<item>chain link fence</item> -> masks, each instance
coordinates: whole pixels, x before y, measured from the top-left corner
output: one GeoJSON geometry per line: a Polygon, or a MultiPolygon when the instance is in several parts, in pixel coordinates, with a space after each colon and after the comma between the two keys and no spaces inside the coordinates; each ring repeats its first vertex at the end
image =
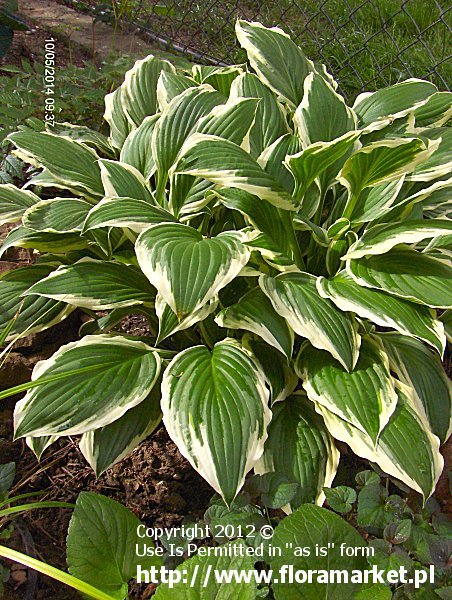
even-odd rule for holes
{"type": "Polygon", "coordinates": [[[324,63],[339,81],[342,91],[348,95],[390,84],[411,76],[430,79],[442,89],[449,89],[452,72],[450,46],[452,23],[452,6],[444,0],[111,0],[115,15],[134,27],[138,26],[150,38],[163,44],[170,50],[176,50],[198,62],[209,64],[227,64],[244,62],[244,52],[237,45],[234,32],[234,24],[237,18],[260,21],[267,26],[280,26],[299,44],[310,58],[324,63]]]}

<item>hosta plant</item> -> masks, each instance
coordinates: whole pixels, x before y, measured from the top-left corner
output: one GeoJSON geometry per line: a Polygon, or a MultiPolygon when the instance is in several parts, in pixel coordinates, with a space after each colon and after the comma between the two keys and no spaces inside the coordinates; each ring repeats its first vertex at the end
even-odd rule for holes
{"type": "Polygon", "coordinates": [[[161,419],[181,452],[230,506],[250,472],[273,473],[298,486],[285,507],[287,513],[308,502],[323,503],[324,489],[332,484],[340,457],[334,440],[339,440],[394,479],[429,498],[443,469],[439,446],[449,437],[451,418],[450,383],[442,367],[452,296],[450,197],[451,131],[446,125],[452,113],[451,93],[438,91],[431,82],[412,79],[359,97],[348,107],[327,69],[310,61],[282,30],[239,20],[236,35],[248,54],[248,65],[219,68],[196,65],[189,71],[177,70],[167,61],[151,56],[137,62],[118,89],[106,96],[105,118],[111,128],[109,138],[83,127],[63,123],[51,131],[15,133],[9,136],[18,157],[40,169],[22,190],[8,184],[0,187],[0,223],[19,222],[4,241],[1,254],[13,246],[32,248],[38,252],[35,264],[6,273],[0,279],[0,328],[10,327],[6,342],[55,325],[78,307],[93,318],[82,326],[80,340],[62,346],[52,357],[36,365],[31,382],[2,393],[3,397],[22,390],[27,394],[17,403],[14,417],[15,437],[24,437],[38,456],[61,435],[80,435],[80,449],[97,474],[119,461],[156,428],[161,419]],[[149,323],[150,335],[140,338],[121,332],[120,321],[129,314],[142,313],[149,323]]]}

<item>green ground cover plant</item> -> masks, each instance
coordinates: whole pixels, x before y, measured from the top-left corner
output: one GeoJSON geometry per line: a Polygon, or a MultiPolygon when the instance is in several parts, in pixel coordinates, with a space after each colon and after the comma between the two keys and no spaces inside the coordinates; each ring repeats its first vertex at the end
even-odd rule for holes
{"type": "MultiPolygon", "coordinates": [[[[312,63],[282,30],[239,20],[236,34],[248,57],[248,66],[175,68],[168,61],[152,56],[136,62],[120,87],[106,96],[105,118],[110,128],[109,137],[80,125],[61,124],[50,131],[21,131],[8,136],[17,156],[37,170],[21,190],[10,183],[0,186],[0,223],[22,222],[5,238],[0,254],[13,246],[33,248],[39,253],[35,264],[6,273],[0,279],[0,325],[6,345],[31,332],[49,328],[78,308],[93,318],[82,326],[80,340],[62,346],[52,357],[35,365],[31,382],[0,393],[0,399],[25,390],[14,411],[15,438],[24,438],[38,457],[60,436],[80,435],[80,450],[98,475],[123,458],[162,421],[183,455],[219,495],[217,512],[233,510],[251,470],[264,505],[291,514],[278,525],[278,539],[282,544],[293,528],[310,521],[314,537],[326,528],[355,545],[362,539],[342,518],[321,507],[341,460],[334,440],[340,440],[391,478],[418,494],[421,505],[432,495],[444,464],[439,449],[451,434],[451,387],[441,363],[449,330],[451,301],[450,220],[451,92],[441,92],[430,82],[414,79],[358,96],[351,107],[337,91],[337,84],[323,66],[312,63]],[[120,333],[118,323],[131,312],[146,316],[152,334],[141,338],[120,333]]],[[[286,599],[287,587],[279,584],[274,596],[286,599]]],[[[312,587],[313,598],[322,588],[312,587]]]]}

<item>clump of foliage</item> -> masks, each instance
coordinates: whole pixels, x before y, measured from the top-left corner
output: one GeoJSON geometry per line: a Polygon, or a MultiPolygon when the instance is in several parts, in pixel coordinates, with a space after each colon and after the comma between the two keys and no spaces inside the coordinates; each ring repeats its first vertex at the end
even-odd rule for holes
{"type": "Polygon", "coordinates": [[[373,93],[360,94],[351,108],[337,92],[337,84],[324,67],[311,62],[283,31],[239,20],[236,33],[248,56],[249,65],[219,68],[196,65],[189,71],[177,70],[168,62],[152,55],[134,64],[120,87],[106,97],[105,118],[111,128],[109,138],[81,126],[64,124],[51,131],[22,131],[8,136],[18,157],[40,169],[21,190],[8,183],[0,187],[0,222],[22,221],[6,238],[0,253],[13,246],[33,248],[40,253],[36,264],[4,274],[0,280],[1,328],[12,322],[7,341],[53,326],[79,307],[93,317],[81,330],[82,339],[63,346],[51,357],[35,366],[32,382],[1,393],[0,397],[28,390],[14,411],[15,438],[24,437],[38,456],[61,435],[81,435],[80,449],[98,475],[125,456],[162,421],[182,453],[231,508],[249,473],[278,475],[292,493],[283,510],[314,510],[305,503],[322,504],[340,462],[335,438],[428,500],[444,466],[439,448],[450,434],[451,410],[450,383],[442,367],[451,302],[450,234],[451,130],[445,126],[452,112],[451,95],[426,81],[411,79],[373,93]],[[117,330],[122,317],[139,312],[148,318],[151,337],[137,338],[117,330]]]}

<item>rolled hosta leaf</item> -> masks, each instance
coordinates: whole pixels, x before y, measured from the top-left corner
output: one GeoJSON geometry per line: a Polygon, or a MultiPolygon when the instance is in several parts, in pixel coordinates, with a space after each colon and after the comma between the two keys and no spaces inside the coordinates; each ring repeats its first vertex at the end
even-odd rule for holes
{"type": "Polygon", "coordinates": [[[362,339],[359,358],[353,371],[349,373],[327,353],[310,347],[302,348],[296,362],[296,373],[302,378],[303,386],[310,399],[326,408],[345,421],[352,424],[370,438],[375,446],[382,430],[386,425],[397,405],[397,397],[393,380],[390,375],[388,358],[378,343],[368,339],[362,339]]]}
{"type": "Polygon", "coordinates": [[[158,206],[150,205],[148,201],[127,197],[107,197],[92,208],[85,221],[84,226],[85,231],[109,226],[124,227],[128,228],[137,233],[141,233],[151,225],[159,224],[165,222],[174,222],[175,219],[171,213],[158,206]]]}
{"type": "Polygon", "coordinates": [[[35,296],[22,297],[23,293],[27,291],[32,285],[47,277],[53,268],[43,265],[32,265],[32,266],[12,270],[3,274],[0,278],[0,332],[5,328],[11,319],[15,319],[6,341],[46,329],[63,320],[73,311],[73,307],[57,301],[35,296]]]}
{"type": "Polygon", "coordinates": [[[104,118],[110,126],[110,135],[109,139],[112,146],[118,149],[122,148],[123,145],[132,128],[132,126],[127,117],[124,111],[122,101],[122,89],[120,87],[111,93],[105,96],[105,109],[104,118]]]}
{"type": "Polygon", "coordinates": [[[344,100],[320,74],[312,72],[306,78],[304,82],[304,92],[303,99],[294,114],[294,124],[303,143],[304,148],[316,142],[328,142],[340,137],[346,133],[356,129],[356,123],[357,119],[354,111],[347,106],[344,100]]]}
{"type": "Polygon", "coordinates": [[[11,184],[0,185],[0,225],[7,223],[12,223],[21,219],[26,210],[38,202],[39,202],[40,198],[31,192],[26,190],[20,189],[11,184]]]}
{"type": "Polygon", "coordinates": [[[155,290],[141,271],[133,267],[118,263],[106,261],[85,260],[72,265],[59,267],[45,278],[30,287],[25,295],[38,295],[62,301],[74,306],[96,310],[102,310],[152,303],[155,297],[155,290]]]}
{"type": "Polygon", "coordinates": [[[432,307],[443,308],[452,308],[452,267],[445,263],[429,256],[406,247],[401,246],[381,255],[367,256],[358,260],[347,261],[347,271],[359,285],[382,290],[388,293],[405,299],[432,307]]]}
{"type": "Polygon", "coordinates": [[[332,302],[321,296],[317,290],[315,277],[307,273],[287,273],[272,277],[261,275],[259,284],[272,303],[277,313],[286,319],[291,328],[299,335],[308,339],[317,348],[326,350],[349,371],[353,369],[357,360],[360,342],[360,337],[357,332],[357,324],[349,314],[337,310],[332,302]]]}
{"type": "Polygon", "coordinates": [[[285,160],[287,155],[295,154],[301,150],[300,140],[297,136],[290,134],[285,134],[279,138],[267,148],[263,152],[258,159],[259,165],[287,190],[292,194],[295,188],[295,181],[293,175],[287,167],[285,160]]]}
{"type": "Polygon", "coordinates": [[[157,82],[162,70],[174,72],[175,70],[171,63],[153,55],[150,55],[143,59],[136,61],[133,67],[126,73],[124,82],[121,87],[121,100],[125,114],[126,114],[132,126],[131,128],[139,127],[146,117],[154,115],[157,111],[157,82]]]}
{"type": "Polygon", "coordinates": [[[119,159],[122,162],[128,164],[138,170],[143,176],[145,180],[148,180],[155,170],[155,162],[150,142],[155,125],[160,115],[154,115],[145,118],[139,127],[131,132],[126,139],[122,148],[119,159]]]}
{"type": "Polygon", "coordinates": [[[140,235],[136,243],[137,258],[141,268],[148,279],[157,289],[163,298],[180,320],[199,309],[211,299],[224,287],[235,278],[248,261],[249,252],[241,241],[245,238],[242,233],[233,231],[220,234],[212,238],[204,238],[198,231],[181,224],[161,224],[149,228],[140,235]]]}
{"type": "Polygon", "coordinates": [[[452,385],[444,370],[438,355],[432,352],[423,344],[417,340],[395,333],[387,333],[379,334],[391,364],[391,368],[403,383],[412,387],[428,418],[433,433],[439,437],[443,443],[448,439],[452,425],[452,385]]]}
{"type": "Polygon", "coordinates": [[[282,106],[277,100],[274,95],[261,81],[257,76],[251,73],[243,73],[236,78],[231,87],[230,99],[247,98],[255,98],[259,99],[255,120],[250,132],[250,153],[255,159],[268,147],[279,138],[289,132],[285,114],[282,106]]]}
{"type": "Polygon", "coordinates": [[[212,352],[203,346],[190,347],[175,357],[165,371],[162,386],[162,403],[163,419],[168,432],[182,453],[192,465],[224,499],[229,506],[243,484],[247,473],[261,456],[267,436],[267,426],[272,416],[268,408],[268,394],[263,375],[240,345],[233,340],[228,339],[216,344],[212,352]]]}
{"type": "Polygon", "coordinates": [[[160,369],[160,358],[154,350],[142,342],[129,340],[121,336],[93,335],[63,346],[50,358],[40,362],[35,366],[32,376],[33,382],[42,379],[43,383],[29,390],[23,399],[16,404],[14,416],[15,437],[80,434],[109,424],[118,419],[126,412],[144,400],[152,389],[158,377],[160,369]]]}
{"type": "Polygon", "coordinates": [[[45,167],[54,179],[56,188],[60,182],[65,188],[72,189],[78,196],[81,190],[89,197],[104,196],[97,155],[91,148],[73,140],[48,133],[23,131],[11,134],[8,138],[16,147],[19,154],[25,161],[37,166],[45,167]]]}
{"type": "Polygon", "coordinates": [[[147,397],[136,406],[127,411],[124,415],[112,423],[101,428],[84,433],[79,443],[80,450],[87,461],[93,469],[97,478],[109,468],[124,458],[131,452],[148,436],[155,430],[161,420],[160,399],[161,399],[160,382],[160,377],[147,397]]]}
{"type": "Polygon", "coordinates": [[[42,200],[27,210],[23,217],[22,224],[31,230],[54,233],[72,233],[81,232],[83,228],[83,224],[92,204],[83,200],[74,198],[55,198],[48,200],[42,200]]]}
{"type": "Polygon", "coordinates": [[[218,314],[214,321],[221,327],[236,329],[244,329],[253,332],[259,336],[270,345],[274,347],[281,352],[290,360],[292,353],[294,338],[293,332],[284,318],[277,313],[273,307],[270,301],[260,288],[253,288],[242,297],[239,302],[225,309],[218,314]]]}
{"type": "Polygon", "coordinates": [[[168,337],[179,331],[184,330],[203,320],[215,310],[218,304],[218,297],[215,297],[205,304],[200,308],[179,321],[178,317],[160,295],[157,295],[155,302],[155,309],[159,322],[159,331],[156,344],[158,344],[168,337]]]}
{"type": "Polygon", "coordinates": [[[364,318],[369,319],[378,325],[395,329],[403,334],[423,340],[432,346],[442,355],[444,351],[446,341],[443,326],[436,318],[435,312],[431,309],[390,295],[382,291],[363,287],[357,284],[350,275],[343,271],[330,280],[320,277],[317,283],[319,293],[322,297],[331,299],[337,307],[344,311],[351,311],[364,318]]]}
{"type": "Polygon", "coordinates": [[[166,107],[173,99],[175,97],[191,87],[195,87],[199,84],[193,79],[175,72],[162,70],[157,83],[157,100],[160,111],[163,111],[166,107]]]}
{"type": "Polygon", "coordinates": [[[356,203],[350,216],[350,221],[357,223],[366,223],[382,217],[395,205],[405,179],[405,175],[402,175],[400,178],[393,181],[387,182],[368,188],[361,193],[356,203]]]}
{"type": "MultiPolygon", "coordinates": [[[[139,519],[123,505],[100,494],[82,492],[77,496],[76,506],[69,526],[67,538],[67,563],[71,574],[107,593],[115,600],[122,600],[128,596],[128,581],[136,577],[138,564],[144,570],[161,565],[161,559],[157,556],[137,556],[136,549],[143,540],[138,536],[139,519]]],[[[145,544],[151,549],[155,548],[152,540],[147,539],[145,544]]]]}
{"type": "Polygon", "coordinates": [[[321,505],[325,497],[323,488],[331,486],[338,467],[340,455],[321,418],[315,411],[311,402],[301,395],[294,395],[272,407],[273,417],[268,429],[268,437],[264,447],[264,452],[254,469],[256,473],[261,474],[272,472],[285,475],[290,482],[298,482],[300,487],[295,496],[284,510],[290,512],[297,509],[301,504],[314,502],[321,505]]]}
{"type": "Polygon", "coordinates": [[[314,64],[307,59],[299,47],[279,27],[267,28],[259,23],[239,20],[236,25],[236,35],[241,46],[246,50],[249,62],[261,80],[273,90],[277,95],[282,97],[294,108],[301,102],[303,95],[303,83],[308,74],[314,70],[314,64]]]}
{"type": "Polygon", "coordinates": [[[287,210],[296,210],[296,204],[291,195],[272,177],[243,149],[230,141],[211,135],[193,134],[187,141],[181,151],[178,161],[174,167],[174,173],[185,173],[204,178],[223,187],[237,188],[255,195],[279,208],[287,210]]]}
{"type": "Polygon", "coordinates": [[[332,436],[348,444],[355,454],[375,463],[387,474],[394,477],[423,495],[425,501],[433,492],[443,467],[443,459],[439,451],[439,439],[431,433],[428,423],[418,412],[415,407],[416,402],[410,398],[410,389],[398,383],[396,389],[398,397],[397,406],[388,423],[381,433],[375,446],[370,437],[319,404],[315,406],[323,417],[326,425],[332,436]]]}
{"type": "Polygon", "coordinates": [[[103,186],[105,191],[103,196],[116,197],[129,197],[146,201],[151,204],[155,204],[152,193],[147,187],[143,175],[136,169],[128,164],[110,160],[103,159],[99,161],[100,165],[103,186]]]}
{"type": "Polygon", "coordinates": [[[366,230],[359,240],[349,249],[343,260],[352,259],[357,259],[367,255],[376,255],[386,253],[395,246],[401,244],[413,244],[426,239],[447,235],[452,235],[452,223],[445,219],[428,219],[424,220],[407,220],[396,223],[385,223],[376,225],[366,230]]]}
{"type": "Polygon", "coordinates": [[[353,108],[358,115],[360,120],[360,125],[368,125],[376,121],[386,117],[399,118],[403,116],[426,103],[431,96],[437,92],[436,86],[430,82],[417,79],[409,79],[405,81],[382,89],[372,93],[367,92],[359,95],[356,99],[353,108]]]}
{"type": "Polygon", "coordinates": [[[210,67],[204,67],[201,65],[194,65],[192,69],[193,77],[197,79],[199,78],[201,83],[209,84],[226,97],[229,97],[231,86],[234,81],[243,71],[242,67],[235,65],[210,69],[210,67]],[[198,73],[201,70],[203,74],[198,73]],[[206,72],[208,68],[210,72],[206,72]]]}

